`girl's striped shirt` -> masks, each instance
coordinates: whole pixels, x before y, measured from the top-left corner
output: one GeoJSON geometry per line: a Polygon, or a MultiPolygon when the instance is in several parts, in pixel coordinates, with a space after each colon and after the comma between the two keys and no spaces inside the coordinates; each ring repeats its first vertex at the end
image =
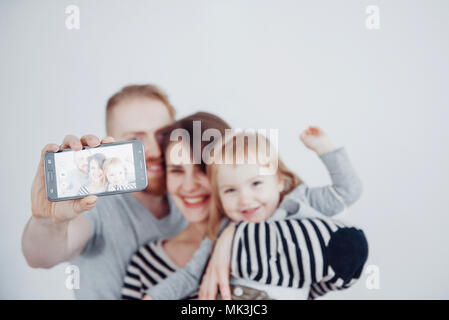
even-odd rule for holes
{"type": "Polygon", "coordinates": [[[362,231],[352,227],[348,227],[339,221],[323,218],[305,218],[256,223],[241,222],[237,225],[233,243],[231,262],[231,276],[270,285],[294,288],[305,288],[310,287],[309,299],[314,299],[330,291],[345,289],[352,285],[360,277],[363,266],[367,258],[367,243],[362,231]],[[352,270],[350,274],[346,274],[339,266],[345,264],[352,264],[352,270]],[[338,248],[344,249],[341,255],[338,248]]]}

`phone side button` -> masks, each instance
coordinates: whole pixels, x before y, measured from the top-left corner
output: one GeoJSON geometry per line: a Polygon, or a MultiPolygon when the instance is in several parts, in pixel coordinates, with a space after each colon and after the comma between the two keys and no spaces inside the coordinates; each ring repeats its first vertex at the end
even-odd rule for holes
{"type": "Polygon", "coordinates": [[[47,180],[50,181],[54,181],[54,172],[52,171],[48,171],[47,174],[47,180]]]}
{"type": "Polygon", "coordinates": [[[54,162],[50,159],[47,159],[46,163],[47,167],[47,170],[52,170],[54,166],[53,163],[54,162]]]}

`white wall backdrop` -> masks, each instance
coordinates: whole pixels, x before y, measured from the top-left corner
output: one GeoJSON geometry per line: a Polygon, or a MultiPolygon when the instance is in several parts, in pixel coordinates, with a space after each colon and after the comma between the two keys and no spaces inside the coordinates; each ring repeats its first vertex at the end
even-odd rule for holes
{"type": "Polygon", "coordinates": [[[0,298],[72,299],[73,293],[65,287],[65,265],[49,270],[35,270],[28,267],[21,253],[20,239],[23,228],[30,215],[30,188],[42,147],[49,142],[60,143],[66,133],[104,135],[104,109],[107,98],[123,86],[132,83],[156,83],[168,92],[180,116],[202,109],[222,116],[235,127],[280,128],[280,153],[285,162],[311,185],[327,184],[330,180],[319,159],[299,143],[298,134],[309,124],[320,124],[340,145],[345,145],[364,182],[364,195],[345,217],[365,230],[370,246],[368,265],[377,265],[380,271],[380,290],[369,290],[366,285],[368,273],[351,290],[327,295],[329,299],[449,298],[449,205],[449,127],[449,1],[352,0],[278,1],[255,0],[81,1],[22,1],[2,0],[0,4],[0,134],[1,139],[0,298]],[[80,30],[67,30],[65,8],[72,3],[80,8],[80,30]],[[369,30],[365,25],[367,5],[379,7],[380,30],[369,30]]]}

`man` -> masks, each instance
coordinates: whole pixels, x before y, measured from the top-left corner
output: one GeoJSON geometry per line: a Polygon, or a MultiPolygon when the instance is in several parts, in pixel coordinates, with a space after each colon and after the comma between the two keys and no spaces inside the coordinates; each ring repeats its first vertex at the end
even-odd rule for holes
{"type": "Polygon", "coordinates": [[[32,203],[32,215],[25,228],[22,238],[22,250],[28,264],[35,268],[50,268],[62,262],[69,261],[80,268],[80,289],[75,291],[76,297],[82,299],[118,299],[127,263],[136,249],[142,245],[157,238],[170,237],[180,232],[186,225],[186,221],[165,193],[165,176],[162,165],[162,156],[154,135],[157,129],[173,122],[175,113],[165,94],[155,86],[149,85],[127,86],[108,100],[106,111],[106,127],[108,136],[101,141],[93,135],[87,135],[79,139],[71,135],[65,137],[61,146],[50,144],[44,147],[31,191],[32,203]],[[149,186],[145,191],[98,198],[92,195],[74,201],[50,202],[46,196],[43,157],[46,152],[55,152],[61,149],[70,148],[76,151],[81,150],[83,145],[93,147],[103,143],[110,143],[116,140],[129,140],[139,138],[145,145],[146,161],[149,186]]]}

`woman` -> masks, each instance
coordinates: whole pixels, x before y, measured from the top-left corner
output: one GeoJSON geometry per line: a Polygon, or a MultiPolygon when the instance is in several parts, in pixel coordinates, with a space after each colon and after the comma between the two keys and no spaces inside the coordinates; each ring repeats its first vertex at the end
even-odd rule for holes
{"type": "Polygon", "coordinates": [[[106,191],[106,181],[103,169],[103,166],[106,159],[104,155],[100,153],[96,153],[88,157],[87,162],[88,160],[88,183],[80,188],[78,192],[79,195],[87,195],[93,193],[100,193],[106,191]]]}
{"type": "MultiPolygon", "coordinates": [[[[126,272],[122,294],[123,299],[144,299],[145,292],[149,287],[153,286],[172,273],[184,267],[192,258],[206,235],[209,212],[209,205],[211,190],[203,162],[194,165],[193,152],[194,125],[193,121],[201,121],[201,137],[207,129],[218,129],[223,136],[226,129],[230,128],[228,124],[221,119],[213,115],[200,112],[178,121],[174,124],[158,131],[157,135],[162,151],[165,156],[165,164],[167,191],[188,222],[188,226],[179,234],[171,238],[151,242],[140,248],[132,258],[126,272]],[[188,134],[188,141],[170,141],[170,134],[177,129],[184,129],[188,134]]],[[[200,144],[201,153],[206,145],[210,145],[208,141],[200,144]]],[[[194,298],[198,295],[194,293],[190,298],[194,298]]]]}

